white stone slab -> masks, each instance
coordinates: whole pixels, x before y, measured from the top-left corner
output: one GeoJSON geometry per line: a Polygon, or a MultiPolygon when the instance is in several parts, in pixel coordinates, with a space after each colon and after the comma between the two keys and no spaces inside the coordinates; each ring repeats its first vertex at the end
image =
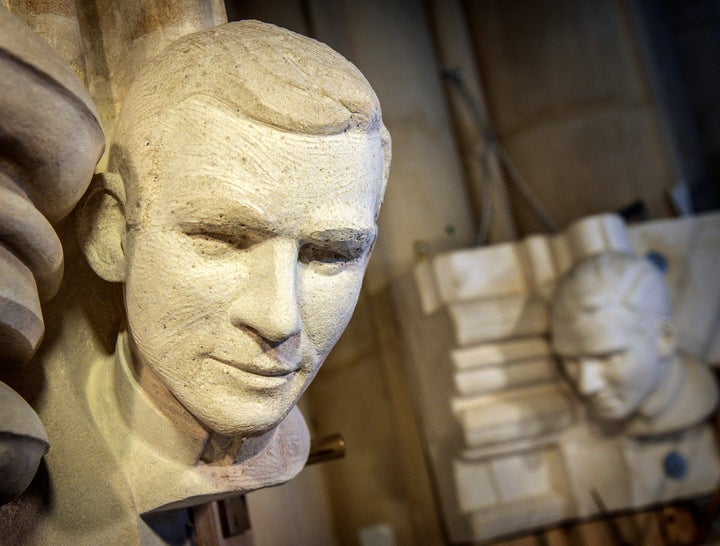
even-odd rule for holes
{"type": "Polygon", "coordinates": [[[499,500],[496,491],[496,487],[490,475],[490,468],[488,462],[469,462],[458,459],[453,462],[453,473],[461,511],[465,513],[469,513],[496,505],[499,500]]]}
{"type": "Polygon", "coordinates": [[[529,287],[523,272],[523,265],[518,252],[517,243],[504,243],[498,245],[451,252],[437,256],[433,263],[434,271],[441,298],[446,304],[476,299],[521,294],[528,291],[529,287]]]}
{"type": "Polygon", "coordinates": [[[526,437],[546,434],[564,428],[572,422],[573,416],[571,402],[565,393],[554,386],[517,390],[499,395],[477,396],[474,405],[466,408],[459,416],[466,445],[470,447],[510,441],[526,437]]]}
{"type": "Polygon", "coordinates": [[[432,268],[430,261],[425,259],[416,264],[414,271],[414,276],[416,285],[420,299],[420,302],[423,313],[427,314],[431,314],[437,311],[441,308],[442,304],[439,298],[435,285],[432,268]]]}
{"type": "Polygon", "coordinates": [[[547,296],[551,293],[553,287],[558,277],[558,273],[553,255],[553,249],[549,237],[542,235],[534,235],[525,239],[519,244],[525,256],[526,275],[531,281],[533,290],[547,296]]]}
{"type": "Polygon", "coordinates": [[[474,540],[483,540],[510,533],[518,528],[518,522],[522,522],[521,529],[530,529],[540,527],[570,517],[567,506],[567,500],[560,494],[551,494],[512,504],[501,506],[495,509],[476,512],[468,517],[474,540]]]}
{"type": "Polygon", "coordinates": [[[650,251],[660,252],[668,261],[667,281],[673,296],[674,314],[679,336],[679,344],[682,350],[702,360],[715,364],[720,363],[720,287],[720,214],[716,213],[701,216],[647,223],[630,228],[633,246],[637,254],[645,254],[650,251]]]}
{"type": "Polygon", "coordinates": [[[586,422],[582,422],[565,436],[559,445],[571,488],[577,517],[586,517],[599,512],[591,493],[594,489],[599,495],[608,510],[622,509],[628,505],[629,493],[628,470],[620,447],[617,441],[599,439],[587,427],[586,422]]]}
{"type": "Polygon", "coordinates": [[[537,337],[523,339],[489,343],[461,349],[456,349],[451,352],[451,359],[456,370],[464,370],[478,367],[500,365],[516,361],[549,356],[551,347],[545,338],[537,337]]]}
{"type": "Polygon", "coordinates": [[[464,302],[450,305],[448,309],[453,326],[457,345],[466,346],[491,341],[542,335],[548,331],[548,309],[544,299],[536,295],[518,295],[464,302]]]}
{"type": "Polygon", "coordinates": [[[566,233],[574,262],[589,256],[610,250],[633,252],[626,226],[621,217],[613,214],[602,214],[583,218],[571,224],[566,233]]]}
{"type": "Polygon", "coordinates": [[[635,507],[672,499],[707,494],[713,490],[720,477],[720,464],[712,428],[708,425],[700,425],[673,437],[641,442],[628,437],[622,444],[623,455],[629,472],[630,482],[630,501],[635,507]],[[667,476],[663,470],[663,461],[672,452],[680,455],[687,464],[687,473],[678,479],[667,476]]]}
{"type": "Polygon", "coordinates": [[[548,356],[534,359],[519,361],[500,366],[488,366],[461,371],[454,374],[454,384],[458,393],[465,396],[507,389],[534,384],[538,384],[556,379],[558,375],[557,367],[553,358],[548,356]]]}
{"type": "Polygon", "coordinates": [[[567,236],[563,232],[549,238],[549,242],[551,247],[555,265],[555,269],[559,278],[563,275],[571,268],[574,263],[574,261],[567,236]]]}
{"type": "Polygon", "coordinates": [[[490,464],[497,482],[500,496],[504,504],[508,504],[551,493],[553,489],[551,481],[551,467],[553,461],[542,452],[522,453],[492,460],[490,464]]]}

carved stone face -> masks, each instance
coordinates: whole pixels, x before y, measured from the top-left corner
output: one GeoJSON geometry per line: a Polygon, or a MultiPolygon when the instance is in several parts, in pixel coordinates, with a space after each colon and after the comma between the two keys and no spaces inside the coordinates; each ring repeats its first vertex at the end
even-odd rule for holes
{"type": "Polygon", "coordinates": [[[661,374],[660,353],[661,347],[660,332],[646,324],[637,325],[638,318],[626,309],[604,308],[593,312],[578,312],[577,316],[553,328],[554,346],[560,356],[567,375],[593,416],[606,420],[621,420],[632,414],[655,388],[661,374]]]}
{"type": "Polygon", "coordinates": [[[158,150],[154,172],[137,173],[147,188],[142,191],[143,213],[125,237],[127,261],[125,295],[128,325],[137,360],[152,371],[189,412],[215,432],[236,436],[256,436],[274,428],[298,400],[348,323],[355,305],[376,234],[376,217],[382,194],[383,163],[380,136],[350,131],[330,136],[308,136],[278,130],[198,104],[174,126],[173,150],[158,150]]]}

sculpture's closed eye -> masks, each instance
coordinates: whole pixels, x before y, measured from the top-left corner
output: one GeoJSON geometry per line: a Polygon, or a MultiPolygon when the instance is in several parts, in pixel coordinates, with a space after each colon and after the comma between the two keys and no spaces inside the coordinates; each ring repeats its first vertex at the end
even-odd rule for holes
{"type": "Polygon", "coordinates": [[[217,231],[203,230],[185,232],[191,238],[193,246],[198,254],[209,257],[219,257],[238,250],[246,250],[263,240],[263,238],[257,234],[252,232],[244,232],[228,233],[217,231]]]}
{"type": "Polygon", "coordinates": [[[312,245],[304,245],[301,249],[299,255],[299,259],[302,263],[319,262],[328,264],[349,262],[354,260],[358,257],[353,255],[328,248],[323,248],[312,245]]]}
{"type": "Polygon", "coordinates": [[[356,262],[365,254],[365,250],[359,251],[354,251],[321,246],[314,244],[305,244],[300,248],[298,259],[300,263],[311,266],[323,275],[332,275],[337,273],[356,262]]]}

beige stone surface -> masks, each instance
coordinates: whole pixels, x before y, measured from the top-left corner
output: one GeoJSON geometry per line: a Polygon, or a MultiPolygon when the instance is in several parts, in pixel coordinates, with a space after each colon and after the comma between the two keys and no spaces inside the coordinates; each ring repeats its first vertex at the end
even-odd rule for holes
{"type": "Polygon", "coordinates": [[[12,389],[0,381],[0,441],[0,506],[14,499],[26,489],[36,472],[42,456],[47,452],[49,445],[47,434],[39,418],[28,403],[12,389]]]}
{"type": "Polygon", "coordinates": [[[82,82],[85,82],[86,75],[85,58],[82,36],[78,19],[76,0],[36,0],[32,1],[20,0],[4,0],[3,4],[16,16],[22,20],[39,35],[72,70],[82,82]]]}
{"type": "Polygon", "coordinates": [[[522,339],[477,345],[471,347],[452,350],[451,357],[456,370],[463,370],[478,367],[501,365],[507,363],[549,356],[551,352],[548,341],[542,337],[531,337],[522,339]]]}
{"type": "Polygon", "coordinates": [[[468,250],[424,260],[425,272],[410,280],[420,292],[398,285],[399,302],[407,311],[406,340],[412,349],[421,409],[447,526],[454,540],[480,540],[565,520],[596,515],[599,508],[588,491],[595,489],[610,510],[623,510],[710,492],[720,475],[720,458],[712,429],[705,421],[717,406],[718,388],[707,364],[699,355],[713,346],[718,305],[714,287],[707,284],[720,263],[720,248],[717,244],[718,214],[626,227],[616,215],[600,215],[582,219],[555,236],[534,236],[513,245],[468,250]],[[491,262],[488,278],[497,278],[503,257],[512,255],[521,271],[512,277],[526,279],[524,291],[510,296],[481,291],[453,292],[453,299],[442,296],[471,278],[473,286],[483,287],[482,266],[491,262]],[[671,455],[687,465],[683,475],[673,475],[664,470],[671,455]],[[668,262],[664,274],[642,256],[653,250],[668,262]],[[538,308],[533,322],[528,311],[531,300],[538,308]],[[445,280],[426,273],[445,270],[445,280]],[[671,300],[679,315],[671,317],[671,300]]]}
{"type": "MultiPolygon", "coordinates": [[[[622,3],[587,0],[542,0],[520,4],[491,0],[467,3],[467,17],[487,106],[497,134],[525,181],[560,228],[584,216],[618,210],[637,200],[643,200],[650,218],[664,218],[669,213],[664,192],[678,180],[664,138],[658,110],[643,64],[637,34],[622,3]]],[[[528,235],[549,230],[515,188],[510,191],[519,233],[528,235]]]]}
{"type": "Polygon", "coordinates": [[[496,395],[487,395],[464,399],[462,404],[455,401],[455,407],[463,429],[465,444],[469,447],[508,442],[523,438],[541,435],[545,435],[568,426],[573,421],[573,408],[570,400],[565,393],[554,386],[522,389],[496,395]]]}
{"type": "Polygon", "coordinates": [[[635,225],[629,230],[633,245],[638,253],[657,252],[665,257],[669,265],[666,277],[673,294],[674,318],[678,334],[678,345],[681,351],[715,365],[720,363],[720,289],[720,283],[714,282],[718,277],[718,256],[720,252],[720,219],[717,214],[707,214],[699,216],[635,225]]]}
{"type": "MultiPolygon", "coordinates": [[[[0,186],[0,361],[5,373],[12,373],[14,367],[27,363],[36,351],[45,333],[41,301],[47,301],[57,293],[63,275],[63,250],[53,225],[66,216],[87,188],[95,164],[103,148],[103,137],[96,111],[89,95],[71,69],[40,37],[4,7],[0,6],[0,186]]],[[[29,405],[7,385],[0,383],[2,390],[0,397],[0,506],[20,494],[31,481],[49,444],[47,435],[40,420],[29,405]]]]}
{"type": "Polygon", "coordinates": [[[645,258],[619,252],[604,252],[580,261],[560,282],[553,298],[551,330],[554,349],[561,359],[566,374],[593,417],[603,420],[615,421],[629,419],[628,433],[647,435],[668,433],[697,424],[710,414],[717,404],[718,390],[713,377],[706,366],[688,361],[677,354],[677,332],[672,317],[670,294],[661,272],[645,258]]]}
{"type": "Polygon", "coordinates": [[[295,405],[350,319],[377,233],[376,223],[389,172],[390,138],[382,123],[378,99],[359,70],[325,45],[267,24],[250,21],[215,28],[183,37],[154,58],[129,87],[112,141],[108,172],[98,174],[75,216],[80,249],[74,244],[72,223],[63,223],[61,236],[68,259],[68,272],[59,296],[48,305],[48,339],[29,367],[13,377],[45,422],[53,449],[46,459],[46,475],[52,482],[52,499],[45,501],[49,486],[40,480],[0,516],[4,535],[23,543],[158,544],[166,542],[158,526],[163,511],[281,483],[301,471],[308,454],[308,431],[295,405]],[[79,250],[84,254],[97,277],[82,263],[79,250]]]}
{"type": "Polygon", "coordinates": [[[27,361],[38,347],[43,335],[43,321],[38,299],[45,302],[57,292],[63,272],[62,248],[52,225],[67,215],[86,189],[104,143],[97,113],[90,97],[75,74],[42,39],[4,7],[0,7],[0,49],[3,53],[0,63],[0,114],[2,118],[0,137],[2,167],[0,171],[0,242],[2,246],[0,288],[2,311],[0,344],[5,364],[27,361]]]}

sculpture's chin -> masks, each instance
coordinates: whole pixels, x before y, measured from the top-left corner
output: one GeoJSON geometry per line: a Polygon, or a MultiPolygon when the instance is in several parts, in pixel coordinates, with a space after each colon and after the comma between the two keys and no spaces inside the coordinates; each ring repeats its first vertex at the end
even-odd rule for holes
{"type": "Polygon", "coordinates": [[[276,428],[293,407],[294,403],[284,402],[280,405],[277,400],[269,399],[256,401],[238,400],[229,403],[215,399],[202,404],[190,404],[185,406],[192,415],[209,431],[224,436],[235,438],[253,438],[267,434],[276,428]]]}
{"type": "Polygon", "coordinates": [[[592,416],[597,419],[605,421],[621,421],[628,418],[632,411],[623,404],[618,401],[612,400],[594,400],[589,403],[589,409],[592,416]]]}
{"type": "Polygon", "coordinates": [[[211,432],[223,436],[234,438],[243,438],[241,439],[261,437],[273,431],[283,419],[281,418],[276,420],[260,422],[249,422],[245,421],[241,422],[222,422],[216,421],[212,423],[201,422],[211,432]]]}

